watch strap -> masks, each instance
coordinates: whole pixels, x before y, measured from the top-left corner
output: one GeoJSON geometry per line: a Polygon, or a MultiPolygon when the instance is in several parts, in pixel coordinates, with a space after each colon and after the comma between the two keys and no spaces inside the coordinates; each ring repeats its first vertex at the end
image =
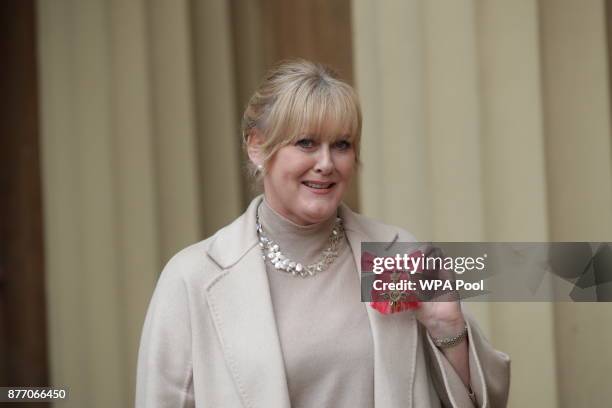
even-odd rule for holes
{"type": "Polygon", "coordinates": [[[440,348],[449,348],[457,345],[463,341],[467,336],[468,332],[467,323],[461,332],[456,335],[448,337],[440,338],[432,338],[435,345],[440,348]]]}

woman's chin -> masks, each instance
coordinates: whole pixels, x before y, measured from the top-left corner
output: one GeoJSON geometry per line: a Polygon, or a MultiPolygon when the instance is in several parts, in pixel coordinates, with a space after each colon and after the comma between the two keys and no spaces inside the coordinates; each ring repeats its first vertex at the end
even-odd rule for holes
{"type": "Polygon", "coordinates": [[[303,214],[303,218],[309,222],[307,223],[318,223],[326,220],[335,215],[337,211],[338,203],[334,202],[330,202],[328,203],[316,203],[315,205],[309,206],[306,208],[303,214]]]}

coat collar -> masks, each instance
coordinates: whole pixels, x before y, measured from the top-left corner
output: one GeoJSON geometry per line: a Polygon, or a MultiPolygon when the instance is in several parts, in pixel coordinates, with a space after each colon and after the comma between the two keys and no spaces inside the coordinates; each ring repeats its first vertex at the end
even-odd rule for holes
{"type": "MultiPolygon", "coordinates": [[[[260,253],[255,226],[256,211],[263,197],[258,195],[250,204],[245,213],[231,224],[219,231],[210,244],[208,255],[223,271],[206,287],[209,306],[228,366],[232,374],[236,386],[246,407],[259,406],[289,407],[290,403],[282,353],[271,300],[265,265],[260,253]]],[[[374,359],[375,402],[377,407],[411,407],[416,358],[417,327],[413,312],[384,316],[368,306],[367,308],[374,344],[374,359]]],[[[360,273],[361,259],[361,241],[394,241],[399,237],[397,228],[375,222],[355,213],[343,203],[340,210],[347,238],[360,273]]]]}

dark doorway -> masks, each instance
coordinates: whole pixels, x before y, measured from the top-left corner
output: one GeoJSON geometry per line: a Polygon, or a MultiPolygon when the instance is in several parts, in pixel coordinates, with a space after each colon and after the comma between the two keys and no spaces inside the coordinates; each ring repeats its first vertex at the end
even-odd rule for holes
{"type": "MultiPolygon", "coordinates": [[[[36,41],[36,24],[34,0],[3,0],[0,4],[0,26],[2,30],[0,37],[0,250],[0,386],[43,386],[48,384],[48,377],[43,236],[42,199],[40,173],[39,134],[39,106],[37,80],[36,41]]],[[[46,406],[46,404],[32,404],[28,406],[46,406]]]]}

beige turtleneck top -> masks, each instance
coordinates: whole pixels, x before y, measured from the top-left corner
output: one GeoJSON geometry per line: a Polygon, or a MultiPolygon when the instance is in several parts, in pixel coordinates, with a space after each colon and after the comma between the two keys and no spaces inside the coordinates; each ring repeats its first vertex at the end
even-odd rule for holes
{"type": "MultiPolygon", "coordinates": [[[[365,304],[360,302],[360,285],[358,272],[350,249],[345,238],[340,249],[338,258],[324,271],[314,276],[306,278],[295,277],[266,262],[266,268],[269,281],[272,301],[284,360],[290,398],[292,408],[335,407],[365,407],[374,405],[373,376],[373,344],[365,304]]],[[[320,260],[322,253],[329,245],[329,236],[334,225],[335,217],[321,223],[307,226],[299,226],[277,213],[263,200],[259,210],[260,221],[265,235],[276,242],[285,256],[304,265],[312,264],[320,260]]]]}

